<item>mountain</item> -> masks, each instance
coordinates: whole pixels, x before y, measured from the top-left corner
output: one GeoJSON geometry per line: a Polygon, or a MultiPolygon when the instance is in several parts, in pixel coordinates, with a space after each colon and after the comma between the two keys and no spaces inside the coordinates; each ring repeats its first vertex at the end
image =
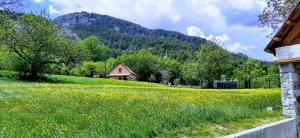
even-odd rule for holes
{"type": "Polygon", "coordinates": [[[178,32],[173,31],[169,31],[161,29],[148,29],[137,24],[127,21],[109,16],[92,13],[82,12],[78,12],[74,13],[68,14],[55,18],[54,22],[62,28],[64,34],[70,38],[74,39],[78,38],[83,39],[87,37],[92,35],[97,36],[100,40],[111,48],[113,52],[113,57],[124,53],[136,51],[142,49],[147,49],[156,54],[163,57],[167,56],[173,58],[180,60],[185,60],[193,57],[193,53],[199,49],[200,45],[206,44],[211,42],[205,39],[198,37],[194,37],[185,35],[178,32]]]}

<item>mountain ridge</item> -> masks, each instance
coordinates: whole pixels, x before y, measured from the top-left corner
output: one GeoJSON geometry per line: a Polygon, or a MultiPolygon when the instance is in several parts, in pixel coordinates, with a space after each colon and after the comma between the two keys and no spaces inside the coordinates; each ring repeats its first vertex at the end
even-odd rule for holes
{"type": "MultiPolygon", "coordinates": [[[[67,34],[71,35],[71,37],[67,35],[69,38],[74,39],[78,38],[83,39],[90,36],[95,36],[105,44],[111,48],[113,52],[112,56],[117,56],[126,53],[137,51],[141,49],[147,49],[153,53],[159,56],[164,57],[168,57],[176,59],[182,61],[189,59],[193,59],[195,57],[195,53],[202,45],[214,43],[209,40],[202,38],[193,36],[189,36],[176,31],[172,31],[161,29],[149,29],[138,24],[118,18],[113,17],[108,15],[104,15],[95,13],[89,13],[84,11],[82,12],[76,12],[60,16],[54,19],[54,22],[63,28],[63,32],[67,34]]],[[[234,56],[245,58],[245,55],[240,53],[238,54],[230,53],[234,56]]]]}
{"type": "Polygon", "coordinates": [[[121,34],[134,35],[143,35],[155,37],[159,36],[162,37],[175,37],[182,36],[186,37],[191,40],[192,40],[196,41],[193,43],[197,44],[201,44],[200,40],[201,41],[209,41],[205,39],[200,37],[193,36],[189,36],[176,31],[172,31],[163,29],[149,29],[138,24],[122,19],[114,17],[108,15],[104,15],[95,13],[90,13],[83,11],[81,12],[76,12],[68,14],[63,15],[56,18],[54,20],[56,23],[62,25],[66,27],[72,27],[76,26],[87,25],[87,26],[91,25],[96,21],[101,23],[105,29],[109,29],[112,31],[117,31],[123,33],[121,34]],[[98,20],[94,18],[98,16],[102,20],[98,20]],[[119,27],[119,25],[125,26],[123,28],[119,27]],[[108,21],[108,25],[106,21],[108,21]]]}

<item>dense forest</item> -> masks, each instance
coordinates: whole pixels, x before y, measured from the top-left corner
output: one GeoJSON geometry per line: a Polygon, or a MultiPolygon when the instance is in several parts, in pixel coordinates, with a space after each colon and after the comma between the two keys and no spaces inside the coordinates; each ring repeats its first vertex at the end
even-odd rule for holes
{"type": "MultiPolygon", "coordinates": [[[[102,15],[93,13],[82,12],[73,13],[64,15],[59,17],[54,20],[60,27],[65,36],[72,39],[83,39],[90,36],[95,36],[112,50],[111,54],[115,57],[127,53],[137,51],[143,49],[147,49],[152,53],[161,57],[169,57],[176,60],[185,61],[194,57],[195,57],[195,52],[199,49],[201,45],[207,44],[211,44],[214,42],[198,37],[188,36],[174,31],[170,31],[159,29],[148,29],[139,25],[120,19],[112,17],[106,15],[102,15]]],[[[243,58],[243,55],[235,55],[235,56],[243,58]]]]}
{"type": "Polygon", "coordinates": [[[116,65],[123,63],[132,69],[137,75],[138,81],[143,81],[167,84],[182,85],[193,85],[212,88],[215,80],[236,80],[241,88],[278,87],[279,83],[278,69],[274,63],[255,60],[248,57],[242,54],[234,54],[229,52],[221,46],[214,42],[197,37],[192,37],[171,31],[147,29],[139,25],[122,20],[107,16],[85,12],[70,14],[59,17],[53,21],[43,12],[39,15],[27,14],[14,14],[5,12],[1,12],[0,19],[1,26],[0,27],[0,70],[6,70],[17,71],[22,79],[40,79],[46,76],[46,74],[55,74],[85,76],[90,77],[97,74],[103,77],[116,65]]]}

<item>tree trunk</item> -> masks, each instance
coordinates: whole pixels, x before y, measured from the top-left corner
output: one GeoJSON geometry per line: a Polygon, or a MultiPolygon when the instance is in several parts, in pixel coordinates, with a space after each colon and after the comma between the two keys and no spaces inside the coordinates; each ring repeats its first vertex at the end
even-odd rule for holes
{"type": "Polygon", "coordinates": [[[252,88],[251,84],[251,80],[249,80],[248,84],[249,82],[249,88],[251,89],[252,88]]]}
{"type": "Polygon", "coordinates": [[[209,88],[213,88],[213,81],[209,80],[207,86],[209,88]]]}
{"type": "Polygon", "coordinates": [[[94,71],[91,71],[90,73],[90,77],[93,77],[94,73],[94,71]]]}
{"type": "Polygon", "coordinates": [[[35,80],[39,78],[39,76],[38,72],[34,69],[32,69],[30,75],[30,79],[35,80]]]}
{"type": "Polygon", "coordinates": [[[245,88],[251,88],[251,80],[245,80],[245,88]]]}
{"type": "Polygon", "coordinates": [[[248,88],[248,83],[245,79],[244,83],[244,87],[247,88],[248,88]]]}
{"type": "Polygon", "coordinates": [[[32,65],[31,66],[31,70],[29,75],[29,79],[34,80],[39,79],[39,75],[38,70],[39,67],[35,64],[34,64],[32,65]]]}

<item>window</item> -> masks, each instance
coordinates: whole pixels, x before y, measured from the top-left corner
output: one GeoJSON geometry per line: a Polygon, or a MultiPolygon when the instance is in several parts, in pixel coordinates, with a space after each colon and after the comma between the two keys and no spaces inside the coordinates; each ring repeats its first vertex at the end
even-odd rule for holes
{"type": "Polygon", "coordinates": [[[122,73],[122,68],[120,68],[118,69],[119,73],[122,73]]]}

